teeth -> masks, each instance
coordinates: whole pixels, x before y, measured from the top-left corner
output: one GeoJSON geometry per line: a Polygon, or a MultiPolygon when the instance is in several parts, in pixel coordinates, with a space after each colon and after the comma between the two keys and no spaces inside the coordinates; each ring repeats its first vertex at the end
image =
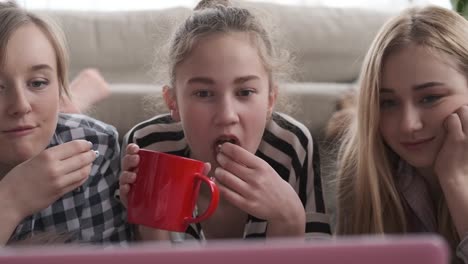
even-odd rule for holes
{"type": "Polygon", "coordinates": [[[218,140],[217,143],[219,145],[221,145],[227,142],[234,144],[236,143],[235,139],[221,139],[223,140],[218,140]]]}

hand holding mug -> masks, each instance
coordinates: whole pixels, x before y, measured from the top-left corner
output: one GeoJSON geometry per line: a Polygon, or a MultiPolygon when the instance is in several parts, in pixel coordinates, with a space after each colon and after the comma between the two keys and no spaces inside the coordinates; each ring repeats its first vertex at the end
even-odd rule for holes
{"type": "Polygon", "coordinates": [[[119,178],[119,190],[120,200],[125,207],[128,207],[128,195],[131,188],[131,184],[135,183],[137,168],[140,160],[138,153],[140,149],[138,145],[131,143],[126,147],[126,151],[122,161],[122,172],[119,178]]]}

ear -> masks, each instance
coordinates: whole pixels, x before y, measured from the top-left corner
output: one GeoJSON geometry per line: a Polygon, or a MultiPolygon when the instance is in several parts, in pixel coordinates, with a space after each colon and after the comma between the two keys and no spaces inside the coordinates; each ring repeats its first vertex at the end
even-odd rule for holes
{"type": "Polygon", "coordinates": [[[268,106],[267,117],[270,118],[272,114],[274,106],[275,106],[277,98],[278,92],[278,86],[276,85],[274,85],[271,89],[270,93],[269,91],[268,106]]]}
{"type": "Polygon", "coordinates": [[[178,108],[174,89],[166,85],[164,85],[162,91],[164,100],[166,104],[166,105],[170,111],[172,119],[176,121],[180,121],[180,117],[178,108]]]}

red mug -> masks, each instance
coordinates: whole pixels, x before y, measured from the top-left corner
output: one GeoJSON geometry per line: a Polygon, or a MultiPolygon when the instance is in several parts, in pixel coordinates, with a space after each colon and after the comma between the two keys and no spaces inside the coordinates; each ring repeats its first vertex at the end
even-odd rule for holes
{"type": "Polygon", "coordinates": [[[137,170],[137,176],[136,180],[132,185],[128,198],[128,222],[170,231],[184,232],[190,224],[200,222],[211,216],[216,210],[219,200],[219,192],[217,186],[213,181],[203,174],[204,166],[203,162],[179,156],[144,149],[140,149],[138,154],[140,158],[139,164],[137,170]],[[205,212],[199,216],[194,218],[193,213],[198,197],[199,190],[201,182],[205,182],[210,187],[211,195],[211,200],[209,205],[205,212]]]}

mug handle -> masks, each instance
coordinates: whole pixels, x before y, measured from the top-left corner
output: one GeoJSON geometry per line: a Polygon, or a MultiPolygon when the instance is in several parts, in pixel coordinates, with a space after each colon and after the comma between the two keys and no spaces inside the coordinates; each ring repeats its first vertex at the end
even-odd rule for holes
{"type": "MultiPolygon", "coordinates": [[[[195,218],[191,217],[186,217],[185,220],[187,224],[200,222],[205,220],[212,215],[215,211],[217,207],[219,200],[219,192],[218,188],[215,183],[206,176],[198,173],[195,174],[195,177],[204,182],[208,185],[209,185],[211,193],[211,198],[209,206],[203,214],[195,218]]],[[[196,191],[194,194],[194,199],[195,201],[195,197],[199,194],[196,191]]],[[[195,188],[198,189],[200,188],[195,188]]]]}

